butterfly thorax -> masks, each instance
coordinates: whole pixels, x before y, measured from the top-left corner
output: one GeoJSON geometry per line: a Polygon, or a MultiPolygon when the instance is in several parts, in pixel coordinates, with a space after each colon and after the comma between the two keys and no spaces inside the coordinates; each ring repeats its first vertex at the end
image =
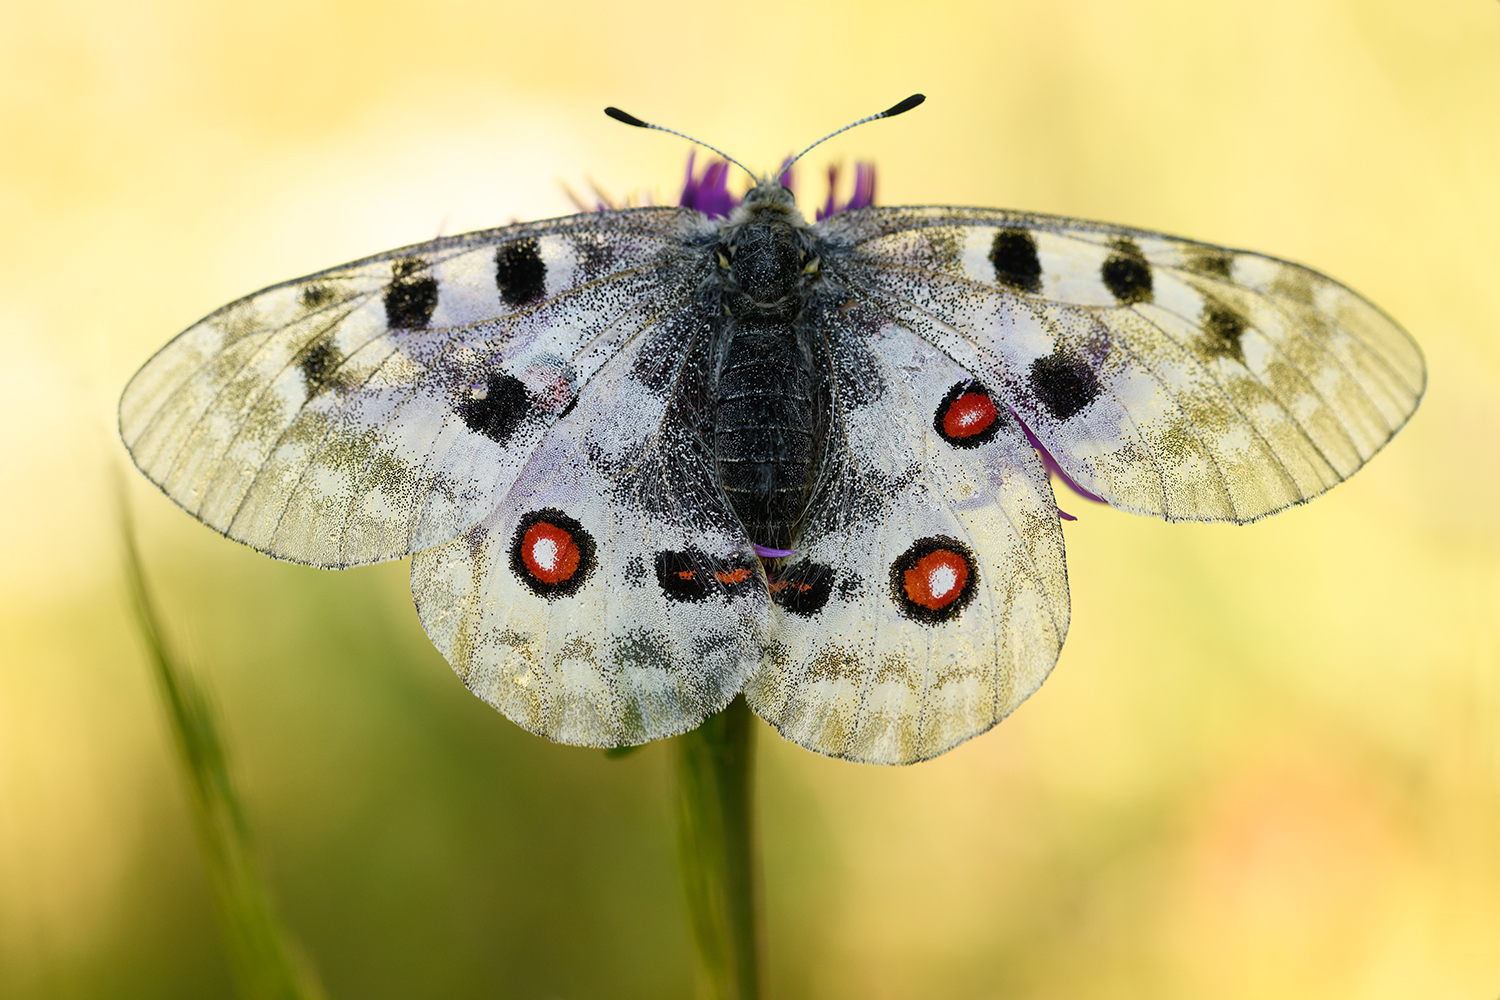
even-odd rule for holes
{"type": "Polygon", "coordinates": [[[717,378],[713,447],[725,493],[755,543],[774,548],[789,548],[805,511],[818,463],[823,394],[816,372],[810,334],[798,320],[820,277],[811,232],[784,188],[766,181],[751,191],[724,228],[717,249],[722,307],[715,350],[717,378]]]}
{"type": "Polygon", "coordinates": [[[806,292],[818,277],[812,234],[786,189],[764,182],[749,192],[723,229],[717,255],[724,282],[723,303],[729,314],[739,319],[794,320],[801,309],[806,292]]]}

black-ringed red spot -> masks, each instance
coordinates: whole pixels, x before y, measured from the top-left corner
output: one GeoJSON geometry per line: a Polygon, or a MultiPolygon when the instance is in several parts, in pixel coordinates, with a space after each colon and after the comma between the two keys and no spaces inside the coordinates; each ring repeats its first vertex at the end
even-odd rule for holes
{"type": "Polygon", "coordinates": [[[936,536],[918,540],[891,564],[890,577],[892,599],[907,617],[928,624],[936,624],[955,619],[976,595],[978,577],[977,564],[971,551],[958,540],[945,536],[936,536]]]}
{"type": "Polygon", "coordinates": [[[591,535],[575,520],[557,509],[548,508],[525,515],[516,529],[510,550],[511,568],[518,578],[536,593],[549,599],[576,593],[592,570],[595,559],[595,544],[591,535]]]}
{"type": "Polygon", "coordinates": [[[1003,411],[988,390],[976,381],[970,380],[953,386],[936,409],[933,427],[945,441],[954,446],[964,448],[975,447],[993,440],[1004,422],[1003,411]]]}

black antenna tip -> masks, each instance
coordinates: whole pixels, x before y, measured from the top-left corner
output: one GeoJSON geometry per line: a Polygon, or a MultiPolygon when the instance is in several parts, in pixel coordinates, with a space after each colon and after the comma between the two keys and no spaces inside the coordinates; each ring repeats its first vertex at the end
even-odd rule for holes
{"type": "Polygon", "coordinates": [[[879,117],[889,117],[901,114],[911,110],[922,104],[925,100],[925,94],[914,94],[883,112],[879,117]]]}
{"type": "Polygon", "coordinates": [[[649,128],[649,124],[615,107],[606,107],[604,111],[606,115],[622,123],[636,127],[649,128]]]}

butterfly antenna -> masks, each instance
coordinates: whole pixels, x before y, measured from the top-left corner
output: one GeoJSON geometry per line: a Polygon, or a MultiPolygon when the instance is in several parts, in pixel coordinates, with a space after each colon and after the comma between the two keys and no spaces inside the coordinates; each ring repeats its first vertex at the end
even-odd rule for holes
{"type": "Polygon", "coordinates": [[[661,131],[683,138],[715,153],[727,161],[734,164],[747,172],[755,183],[760,179],[747,167],[721,150],[684,133],[659,125],[646,122],[615,107],[607,107],[603,110],[610,117],[625,124],[636,127],[661,131]]]}
{"type": "Polygon", "coordinates": [[[919,93],[912,95],[886,110],[857,120],[821,138],[790,159],[782,171],[783,175],[796,162],[816,147],[847,130],[872,121],[902,114],[915,108],[925,102],[925,95],[919,93]]]}

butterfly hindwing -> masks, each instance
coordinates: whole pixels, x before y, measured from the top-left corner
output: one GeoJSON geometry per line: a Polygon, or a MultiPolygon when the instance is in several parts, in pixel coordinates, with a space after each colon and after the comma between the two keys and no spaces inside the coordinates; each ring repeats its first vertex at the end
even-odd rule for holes
{"type": "Polygon", "coordinates": [[[644,209],[510,227],[406,248],[265,290],[220,310],[186,331],[155,356],[128,385],[120,405],[121,434],[139,467],[187,511],[229,536],[282,558],[334,568],[396,557],[451,539],[484,517],[546,431],[574,403],[582,386],[643,324],[686,301],[698,258],[682,254],[683,240],[704,222],[698,214],[676,209],[644,209]]]}
{"type": "Polygon", "coordinates": [[[745,690],[751,706],[790,740],[822,753],[867,762],[906,763],[934,756],[996,724],[1040,684],[1056,660],[1069,620],[1061,531],[1045,471],[1016,422],[977,380],[930,344],[868,306],[856,306],[820,317],[833,381],[835,418],[827,469],[793,556],[772,575],[771,640],[764,665],[745,690]]]}
{"type": "Polygon", "coordinates": [[[560,742],[605,747],[635,744],[689,730],[736,695],[761,660],[767,604],[766,578],[747,536],[722,495],[701,426],[703,401],[690,388],[705,385],[711,316],[692,306],[647,329],[584,389],[575,409],[552,428],[484,522],[448,544],[416,554],[412,564],[412,588],[425,629],[471,690],[523,727],[560,742]]]}
{"type": "Polygon", "coordinates": [[[853,247],[847,279],[862,293],[992,385],[1074,481],[1120,508],[1177,519],[1249,521],[1317,495],[1355,472],[1414,412],[1426,380],[1420,351],[1394,322],[1344,286],[1298,265],[1155,234],[1052,217],[976,209],[895,208],[853,211],[824,222],[828,238],[853,247]]]}

